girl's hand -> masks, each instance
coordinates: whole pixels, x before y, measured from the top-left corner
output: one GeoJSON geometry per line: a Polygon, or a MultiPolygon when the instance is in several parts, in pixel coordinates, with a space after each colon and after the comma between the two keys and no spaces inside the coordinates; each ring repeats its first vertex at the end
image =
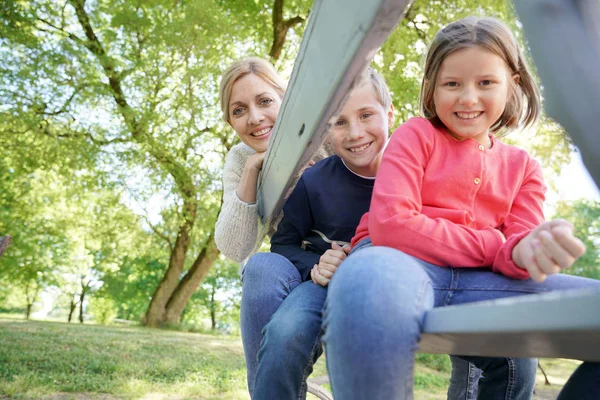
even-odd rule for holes
{"type": "Polygon", "coordinates": [[[314,266],[311,271],[311,278],[314,283],[323,286],[327,286],[330,280],[340,264],[347,256],[350,250],[350,245],[346,245],[343,247],[339,246],[336,242],[332,242],[332,249],[327,250],[321,257],[319,261],[319,264],[314,266]]]}
{"type": "Polygon", "coordinates": [[[575,261],[585,253],[586,249],[582,241],[573,235],[573,226],[567,221],[560,219],[544,222],[519,242],[514,248],[512,254],[512,258],[516,265],[528,271],[532,279],[538,282],[543,282],[549,275],[558,273],[562,269],[570,267],[575,261]]]}

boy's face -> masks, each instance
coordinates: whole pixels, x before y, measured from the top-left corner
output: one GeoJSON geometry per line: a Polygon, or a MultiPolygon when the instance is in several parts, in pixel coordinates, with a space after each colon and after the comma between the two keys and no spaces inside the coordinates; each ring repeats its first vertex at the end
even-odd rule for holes
{"type": "Polygon", "coordinates": [[[393,120],[393,110],[391,105],[386,111],[379,100],[371,83],[366,82],[351,92],[341,113],[332,125],[328,138],[335,153],[342,158],[348,168],[360,175],[374,177],[378,169],[384,149],[388,139],[388,129],[393,120]]]}

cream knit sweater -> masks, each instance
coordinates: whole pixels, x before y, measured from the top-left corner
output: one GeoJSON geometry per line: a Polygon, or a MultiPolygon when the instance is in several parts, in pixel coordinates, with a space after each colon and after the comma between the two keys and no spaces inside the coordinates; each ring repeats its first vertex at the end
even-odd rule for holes
{"type": "MultiPolygon", "coordinates": [[[[257,250],[262,243],[262,238],[258,238],[259,230],[259,221],[256,203],[246,203],[238,198],[236,191],[240,183],[243,170],[248,157],[256,152],[244,143],[239,143],[231,148],[226,158],[223,175],[223,205],[215,226],[215,241],[218,249],[228,258],[240,263],[257,250]]],[[[331,155],[331,150],[323,146],[312,160],[317,161],[331,155]]],[[[273,225],[269,228],[268,235],[270,236],[274,233],[282,215],[273,220],[273,225]]]]}
{"type": "Polygon", "coordinates": [[[239,199],[236,192],[239,185],[245,164],[249,156],[256,152],[244,143],[239,143],[231,148],[226,158],[223,175],[223,205],[215,226],[215,241],[218,248],[226,257],[237,262],[241,262],[249,256],[262,242],[258,237],[258,219],[256,203],[246,203],[239,199]]]}

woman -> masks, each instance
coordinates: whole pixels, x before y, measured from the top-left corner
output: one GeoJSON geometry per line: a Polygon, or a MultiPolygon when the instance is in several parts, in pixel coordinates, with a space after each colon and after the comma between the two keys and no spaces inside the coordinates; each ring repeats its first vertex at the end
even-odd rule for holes
{"type": "Polygon", "coordinates": [[[240,60],[231,65],[223,75],[220,86],[220,102],[224,120],[233,128],[241,141],[230,150],[226,159],[223,176],[223,206],[217,221],[215,231],[215,241],[220,251],[227,257],[237,262],[241,262],[250,255],[260,242],[258,235],[258,220],[256,202],[256,190],[258,177],[286,87],[286,83],[278,74],[268,61],[254,57],[240,60]]]}

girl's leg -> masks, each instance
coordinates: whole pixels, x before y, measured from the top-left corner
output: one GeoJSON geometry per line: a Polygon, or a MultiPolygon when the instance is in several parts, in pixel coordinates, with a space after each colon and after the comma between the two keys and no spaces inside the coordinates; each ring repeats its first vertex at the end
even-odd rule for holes
{"type": "Polygon", "coordinates": [[[336,398],[347,400],[358,399],[413,399],[413,377],[414,355],[420,335],[423,313],[433,307],[434,295],[429,278],[419,263],[409,256],[397,250],[383,247],[366,247],[353,252],[340,266],[330,283],[325,312],[325,335],[323,340],[326,345],[327,362],[333,393],[336,398]]]}
{"type": "Polygon", "coordinates": [[[242,272],[242,295],[240,317],[242,339],[246,361],[248,387],[251,397],[258,364],[258,354],[262,337],[262,330],[283,301],[293,289],[301,283],[301,278],[297,268],[286,258],[276,253],[257,253],[251,257],[242,272]]]}
{"type": "Polygon", "coordinates": [[[314,363],[322,353],[321,337],[322,331],[322,313],[327,293],[327,288],[315,284],[310,280],[299,285],[283,302],[264,329],[258,360],[258,367],[253,394],[254,400],[288,399],[293,400],[305,398],[307,389],[306,380],[312,372],[314,363]]]}

